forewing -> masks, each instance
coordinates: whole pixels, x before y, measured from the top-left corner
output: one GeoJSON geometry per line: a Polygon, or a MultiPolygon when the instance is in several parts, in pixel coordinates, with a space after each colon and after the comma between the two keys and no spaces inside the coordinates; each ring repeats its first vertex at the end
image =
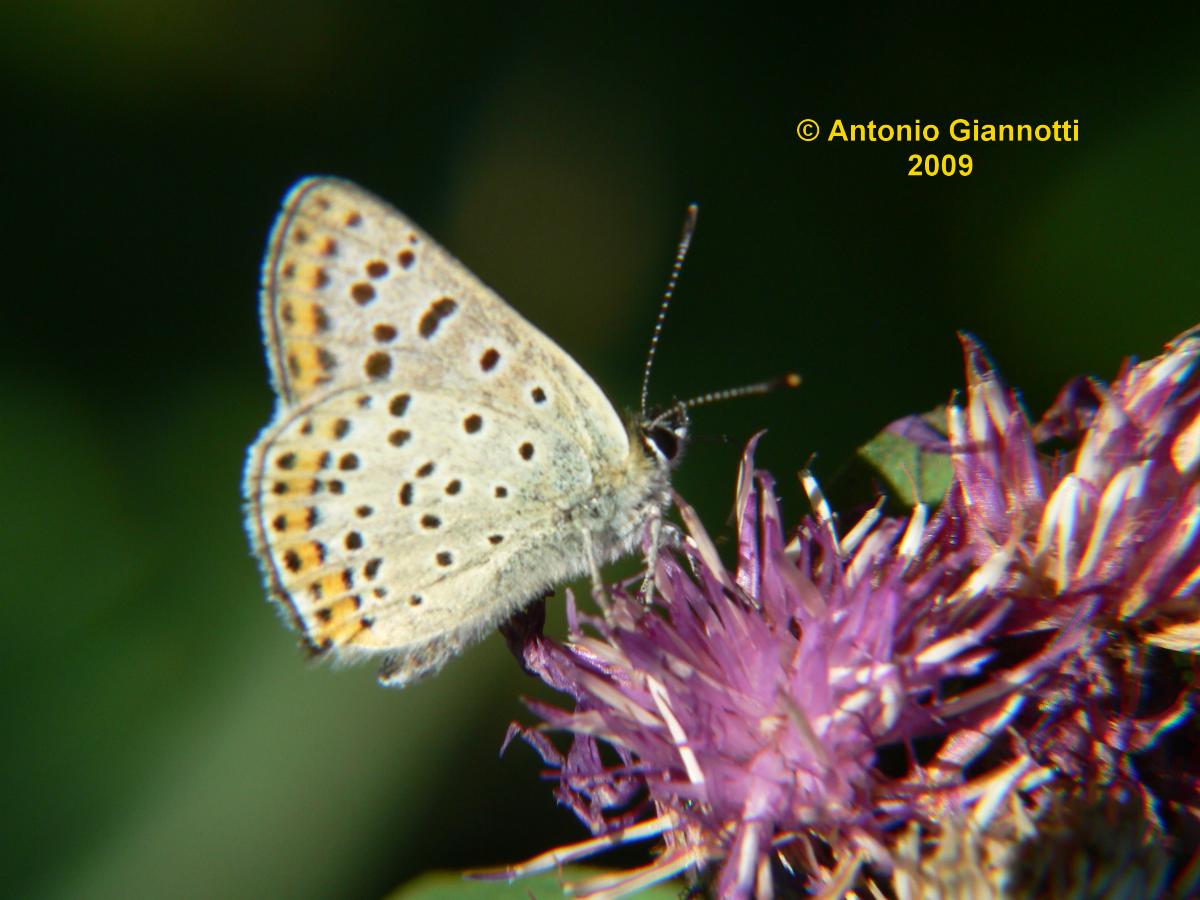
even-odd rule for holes
{"type": "Polygon", "coordinates": [[[348,181],[314,177],[300,182],[289,192],[271,235],[263,271],[262,320],[274,385],[286,405],[315,400],[339,389],[421,375],[425,383],[465,393],[515,389],[536,397],[576,435],[595,459],[621,459],[628,445],[623,423],[601,390],[574,361],[397,210],[348,181]]]}

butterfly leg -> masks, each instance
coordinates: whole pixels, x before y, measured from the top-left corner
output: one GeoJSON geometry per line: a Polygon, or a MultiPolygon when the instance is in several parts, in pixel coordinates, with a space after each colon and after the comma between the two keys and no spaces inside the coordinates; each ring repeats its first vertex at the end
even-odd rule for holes
{"type": "Polygon", "coordinates": [[[639,590],[639,596],[644,604],[648,606],[652,603],[652,595],[657,569],[657,564],[660,546],[663,539],[663,521],[661,515],[654,515],[649,522],[649,542],[645,555],[646,572],[639,590]]]}
{"type": "Polygon", "coordinates": [[[592,583],[592,596],[596,603],[603,609],[607,609],[610,605],[608,595],[604,585],[602,573],[595,552],[591,533],[585,526],[582,530],[582,541],[590,572],[592,583]]]}

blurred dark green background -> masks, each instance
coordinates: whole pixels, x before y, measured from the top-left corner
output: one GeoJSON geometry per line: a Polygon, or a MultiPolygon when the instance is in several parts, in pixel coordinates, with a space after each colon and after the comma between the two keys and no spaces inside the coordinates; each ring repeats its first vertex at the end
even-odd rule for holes
{"type": "Polygon", "coordinates": [[[243,536],[238,488],[244,449],[272,410],[255,311],[259,258],[279,199],[297,176],[327,172],[356,180],[405,210],[579,360],[620,404],[630,404],[686,202],[702,203],[700,226],[659,356],[654,393],[663,400],[796,369],[807,379],[802,391],[711,408],[696,415],[697,439],[676,483],[718,534],[726,527],[739,446],[758,427],[771,429],[758,458],[779,476],[789,515],[803,511],[793,472],[817,453],[817,473],[829,479],[856,446],[891,419],[943,403],[962,379],[955,329],[973,330],[1037,411],[1073,373],[1111,374],[1127,352],[1144,356],[1199,318],[1200,72],[1197,19],[987,18],[963,9],[920,22],[906,9],[859,18],[819,12],[773,21],[689,8],[562,5],[535,15],[525,7],[296,1],[286,4],[126,1],[7,4],[0,18],[5,121],[1,489],[5,584],[3,873],[12,895],[56,897],[377,897],[426,868],[504,863],[584,835],[554,802],[527,747],[496,756],[509,721],[529,718],[516,698],[533,688],[495,637],[419,688],[395,693],[375,687],[371,671],[308,666],[266,602],[243,536]],[[906,146],[801,144],[794,133],[800,118],[944,123],[958,115],[1000,122],[1081,121],[1080,144],[936,146],[976,158],[971,178],[907,178],[906,146]]]}

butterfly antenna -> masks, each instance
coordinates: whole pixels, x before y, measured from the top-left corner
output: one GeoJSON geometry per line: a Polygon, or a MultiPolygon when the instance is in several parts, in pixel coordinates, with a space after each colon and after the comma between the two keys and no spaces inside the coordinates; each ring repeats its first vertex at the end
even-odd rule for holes
{"type": "Polygon", "coordinates": [[[698,204],[693,203],[687,207],[682,232],[669,278],[660,306],[656,322],[653,331],[643,373],[640,408],[642,416],[646,416],[649,382],[652,368],[658,343],[672,297],[696,226],[698,215],[698,204]]]}
{"type": "Polygon", "coordinates": [[[677,404],[678,408],[689,409],[722,401],[747,396],[765,394],[780,389],[786,388],[790,389],[798,387],[802,381],[801,376],[796,373],[788,373],[776,378],[748,385],[712,392],[695,397],[677,404]]]}

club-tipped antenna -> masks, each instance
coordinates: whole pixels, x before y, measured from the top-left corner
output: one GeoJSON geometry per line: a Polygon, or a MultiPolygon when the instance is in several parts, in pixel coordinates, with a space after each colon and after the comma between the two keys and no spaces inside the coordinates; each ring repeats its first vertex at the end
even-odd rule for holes
{"type": "Polygon", "coordinates": [[[652,335],[643,373],[640,406],[641,414],[645,418],[647,408],[649,381],[657,347],[668,310],[697,222],[699,206],[693,202],[687,208],[680,239],[666,289],[663,296],[652,335]]]}
{"type": "Polygon", "coordinates": [[[748,396],[765,394],[784,388],[797,388],[803,380],[798,373],[787,373],[772,379],[737,387],[707,393],[676,404],[677,408],[690,409],[720,401],[748,396]]]}

